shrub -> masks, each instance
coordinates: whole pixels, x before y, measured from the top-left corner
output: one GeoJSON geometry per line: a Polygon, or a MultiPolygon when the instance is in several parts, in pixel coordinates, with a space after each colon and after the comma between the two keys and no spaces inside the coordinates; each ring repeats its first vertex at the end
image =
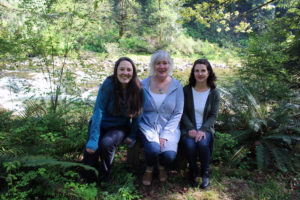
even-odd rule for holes
{"type": "Polygon", "coordinates": [[[120,199],[125,200],[139,199],[141,196],[135,186],[134,182],[136,178],[132,173],[128,173],[125,169],[125,168],[124,164],[120,164],[115,166],[114,167],[112,176],[115,182],[115,184],[111,184],[106,186],[103,191],[100,192],[101,196],[103,196],[103,199],[116,200],[120,199]]]}
{"type": "Polygon", "coordinates": [[[282,200],[287,200],[291,199],[291,193],[284,188],[283,184],[280,184],[276,182],[277,181],[271,178],[269,176],[266,181],[263,182],[265,183],[250,182],[250,187],[255,189],[256,192],[255,197],[258,199],[263,199],[282,200]]]}
{"type": "Polygon", "coordinates": [[[148,53],[150,52],[148,47],[149,45],[146,41],[141,38],[132,36],[134,37],[124,38],[122,38],[119,40],[120,46],[122,49],[126,49],[126,52],[129,52],[134,53],[132,52],[141,53],[148,53]]]}
{"type": "Polygon", "coordinates": [[[114,42],[112,43],[106,43],[104,44],[106,52],[107,52],[110,57],[120,57],[123,53],[123,51],[121,47],[120,49],[119,43],[114,42]]]}
{"type": "Polygon", "coordinates": [[[278,29],[274,30],[267,30],[263,32],[259,35],[252,36],[249,41],[249,44],[246,51],[244,63],[242,67],[238,69],[240,76],[241,80],[255,97],[259,101],[263,103],[269,103],[273,101],[277,101],[290,95],[290,86],[292,85],[292,81],[293,74],[289,74],[286,64],[289,59],[289,55],[285,51],[288,45],[286,40],[290,32],[278,27],[278,29]]]}
{"type": "Polygon", "coordinates": [[[238,81],[231,89],[221,89],[222,93],[222,108],[225,109],[221,112],[226,120],[224,124],[228,129],[227,131],[233,134],[234,138],[238,141],[238,149],[232,158],[233,160],[238,159],[240,155],[247,155],[250,150],[251,154],[251,158],[254,159],[257,167],[262,170],[268,167],[273,167],[284,172],[289,168],[290,170],[294,170],[298,169],[299,157],[293,150],[300,139],[299,135],[300,131],[299,124],[297,120],[299,113],[297,113],[297,105],[283,101],[273,105],[269,105],[259,104],[257,101],[247,88],[238,81]]]}
{"type": "Polygon", "coordinates": [[[186,35],[180,35],[180,36],[176,38],[174,42],[169,46],[168,50],[173,54],[191,55],[193,55],[195,53],[194,48],[197,44],[194,40],[193,38],[185,36],[186,35]]]}
{"type": "Polygon", "coordinates": [[[79,183],[79,176],[74,167],[82,167],[94,170],[93,168],[80,164],[58,161],[41,157],[33,157],[14,158],[0,157],[0,159],[4,164],[0,166],[0,170],[4,171],[3,175],[7,184],[5,185],[1,195],[1,199],[31,199],[40,198],[45,199],[49,198],[70,199],[70,198],[93,199],[97,196],[97,188],[95,188],[95,184],[89,185],[79,183]],[[73,167],[72,171],[66,169],[71,167],[73,167]]]}
{"type": "Polygon", "coordinates": [[[12,121],[12,113],[11,111],[3,110],[0,107],[0,130],[3,131],[9,131],[13,124],[12,121]]]}
{"type": "Polygon", "coordinates": [[[212,161],[217,164],[224,164],[230,162],[232,156],[235,150],[236,144],[237,146],[237,141],[235,140],[231,134],[225,133],[221,133],[217,131],[216,133],[215,131],[214,145],[214,149],[212,158],[213,160],[212,161]]]}

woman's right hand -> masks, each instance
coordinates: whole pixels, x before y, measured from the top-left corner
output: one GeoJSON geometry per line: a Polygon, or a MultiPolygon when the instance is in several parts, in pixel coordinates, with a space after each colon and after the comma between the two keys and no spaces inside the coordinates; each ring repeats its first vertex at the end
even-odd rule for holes
{"type": "Polygon", "coordinates": [[[86,151],[90,154],[94,154],[95,152],[93,149],[89,148],[87,148],[86,151]]]}
{"type": "Polygon", "coordinates": [[[188,134],[191,138],[195,138],[196,137],[197,131],[195,130],[190,130],[189,129],[188,134]]]}
{"type": "Polygon", "coordinates": [[[160,138],[159,139],[160,145],[160,149],[161,153],[164,147],[165,148],[167,140],[168,139],[160,138]]]}
{"type": "Polygon", "coordinates": [[[197,131],[195,139],[195,142],[197,142],[201,141],[202,137],[205,141],[206,137],[206,133],[202,131],[198,130],[200,131],[197,131]]]}

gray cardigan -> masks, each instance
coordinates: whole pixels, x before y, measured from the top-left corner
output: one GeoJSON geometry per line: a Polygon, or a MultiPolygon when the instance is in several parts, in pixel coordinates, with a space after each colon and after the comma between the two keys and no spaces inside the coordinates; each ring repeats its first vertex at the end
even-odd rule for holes
{"type": "MultiPolygon", "coordinates": [[[[220,95],[219,91],[215,88],[216,89],[211,89],[209,94],[205,105],[203,119],[203,123],[199,130],[212,133],[212,137],[213,136],[215,132],[214,128],[214,124],[217,118],[219,109],[220,95]]],[[[181,130],[181,136],[184,137],[188,136],[188,131],[191,130],[197,130],[196,126],[195,113],[193,96],[192,91],[192,87],[191,87],[187,85],[183,88],[185,101],[184,104],[184,109],[182,117],[180,126],[181,130]]],[[[210,145],[212,151],[213,149],[213,138],[212,141],[210,145]]]]}
{"type": "Polygon", "coordinates": [[[166,148],[162,151],[177,151],[177,147],[180,137],[180,132],[179,125],[181,118],[183,110],[184,103],[184,99],[183,90],[180,82],[172,77],[172,81],[166,94],[166,96],[163,102],[158,109],[150,93],[150,76],[142,81],[143,86],[147,94],[143,112],[139,126],[141,131],[149,142],[154,142],[159,143],[159,138],[167,139],[166,148]]]}

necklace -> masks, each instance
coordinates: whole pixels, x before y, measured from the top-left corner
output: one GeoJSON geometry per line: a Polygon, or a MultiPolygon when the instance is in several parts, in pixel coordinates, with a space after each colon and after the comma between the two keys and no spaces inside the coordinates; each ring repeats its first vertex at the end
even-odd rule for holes
{"type": "Polygon", "coordinates": [[[158,91],[161,95],[163,92],[163,90],[162,89],[158,89],[158,91]]]}

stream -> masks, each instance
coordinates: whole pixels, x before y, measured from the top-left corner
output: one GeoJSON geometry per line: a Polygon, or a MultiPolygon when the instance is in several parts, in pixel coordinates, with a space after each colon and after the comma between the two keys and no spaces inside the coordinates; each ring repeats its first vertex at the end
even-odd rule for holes
{"type": "MultiPolygon", "coordinates": [[[[2,108],[13,111],[15,113],[22,111],[24,107],[22,102],[27,99],[31,98],[36,99],[42,98],[47,100],[51,97],[48,93],[50,90],[50,84],[46,81],[44,73],[40,73],[28,71],[20,71],[4,70],[0,72],[0,108],[2,108]]],[[[83,100],[90,96],[90,99],[96,99],[96,94],[98,90],[101,80],[95,81],[86,81],[87,74],[81,71],[76,71],[76,83],[84,81],[87,83],[81,86],[80,87],[80,96],[83,100]]],[[[72,95],[68,95],[63,93],[59,96],[62,98],[68,97],[72,97],[72,95]]]]}

